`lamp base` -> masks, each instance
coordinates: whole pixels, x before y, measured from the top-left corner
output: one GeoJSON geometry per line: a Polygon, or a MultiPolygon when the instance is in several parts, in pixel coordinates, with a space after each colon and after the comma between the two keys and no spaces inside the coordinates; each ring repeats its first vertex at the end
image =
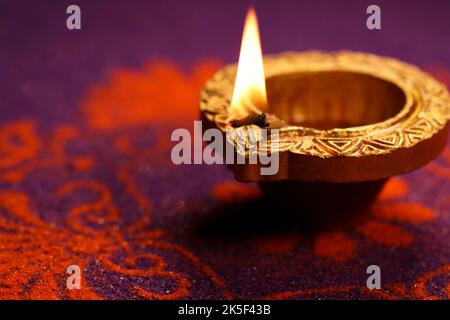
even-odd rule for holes
{"type": "Polygon", "coordinates": [[[259,183],[267,200],[301,217],[304,222],[317,227],[324,228],[342,227],[355,222],[364,217],[369,211],[370,207],[375,200],[388,179],[346,183],[305,182],[292,180],[287,180],[264,182],[259,183]]]}

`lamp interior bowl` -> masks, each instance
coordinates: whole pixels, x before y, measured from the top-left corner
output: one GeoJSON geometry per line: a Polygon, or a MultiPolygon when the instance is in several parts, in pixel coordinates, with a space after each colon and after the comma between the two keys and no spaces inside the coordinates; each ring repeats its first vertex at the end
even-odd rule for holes
{"type": "Polygon", "coordinates": [[[343,71],[323,71],[319,72],[303,72],[278,75],[266,79],[268,102],[269,107],[268,112],[274,114],[290,125],[298,125],[322,130],[360,126],[376,123],[389,119],[401,111],[406,102],[406,97],[402,89],[393,83],[370,75],[355,72],[343,71]]]}

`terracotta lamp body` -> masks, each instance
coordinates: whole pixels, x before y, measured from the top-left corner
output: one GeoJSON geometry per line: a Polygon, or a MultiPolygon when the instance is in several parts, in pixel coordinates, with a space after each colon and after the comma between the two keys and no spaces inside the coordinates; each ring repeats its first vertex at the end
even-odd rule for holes
{"type": "MultiPolygon", "coordinates": [[[[278,151],[280,164],[278,174],[270,176],[261,176],[259,164],[228,165],[238,182],[259,182],[267,197],[290,209],[311,217],[335,217],[365,211],[375,198],[389,177],[406,173],[421,167],[439,155],[447,143],[448,121],[450,117],[450,98],[446,87],[428,74],[411,65],[392,59],[364,53],[342,52],[332,53],[308,52],[304,53],[286,53],[264,58],[268,104],[267,110],[259,110],[269,115],[268,128],[279,127],[278,151]]],[[[219,128],[224,134],[228,129],[227,122],[237,65],[230,65],[219,70],[206,84],[201,93],[200,106],[204,128],[219,128]]],[[[244,130],[262,130],[257,125],[238,128],[244,130]]]]}

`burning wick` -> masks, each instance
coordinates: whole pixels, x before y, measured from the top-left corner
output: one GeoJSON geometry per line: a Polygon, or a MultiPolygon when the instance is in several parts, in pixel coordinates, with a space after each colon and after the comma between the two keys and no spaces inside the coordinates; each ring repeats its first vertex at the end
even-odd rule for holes
{"type": "Polygon", "coordinates": [[[230,125],[235,128],[248,125],[256,125],[260,127],[266,127],[270,124],[266,120],[266,114],[257,109],[249,99],[246,99],[245,104],[242,104],[246,107],[240,109],[245,111],[245,116],[236,117],[228,120],[230,125]]]}
{"type": "Polygon", "coordinates": [[[245,23],[240,51],[237,73],[231,104],[229,110],[229,116],[226,122],[233,127],[237,127],[254,124],[264,128],[269,125],[266,120],[266,114],[261,111],[267,108],[267,101],[265,80],[262,51],[261,47],[258,24],[256,14],[254,9],[250,8],[247,14],[245,23]]]}
{"type": "Polygon", "coordinates": [[[248,125],[256,125],[263,128],[269,126],[269,124],[266,119],[266,114],[264,113],[258,113],[260,114],[254,113],[252,113],[245,117],[246,118],[232,120],[230,123],[233,128],[236,128],[248,125]]]}

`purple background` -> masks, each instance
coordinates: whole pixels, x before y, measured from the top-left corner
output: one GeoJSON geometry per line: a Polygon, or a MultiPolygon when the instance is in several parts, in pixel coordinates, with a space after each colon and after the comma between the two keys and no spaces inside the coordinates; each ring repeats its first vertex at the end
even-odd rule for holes
{"type": "Polygon", "coordinates": [[[165,0],[157,1],[101,1],[97,0],[81,1],[10,1],[0,0],[0,100],[2,104],[2,120],[32,115],[49,120],[56,118],[63,121],[79,117],[78,108],[80,98],[89,86],[102,81],[110,71],[117,67],[140,67],[150,59],[163,57],[177,61],[182,67],[186,68],[206,57],[218,58],[225,62],[232,62],[237,60],[244,17],[250,2],[255,5],[259,18],[264,53],[273,53],[291,50],[321,49],[326,50],[351,49],[392,56],[425,67],[432,63],[450,65],[450,0],[418,1],[375,1],[382,9],[382,30],[368,30],[365,25],[367,15],[365,11],[372,1],[326,1],[322,0],[308,1],[283,0],[279,1],[198,1],[165,0]],[[82,31],[68,31],[65,26],[67,5],[77,3],[82,10],[82,31]]]}

